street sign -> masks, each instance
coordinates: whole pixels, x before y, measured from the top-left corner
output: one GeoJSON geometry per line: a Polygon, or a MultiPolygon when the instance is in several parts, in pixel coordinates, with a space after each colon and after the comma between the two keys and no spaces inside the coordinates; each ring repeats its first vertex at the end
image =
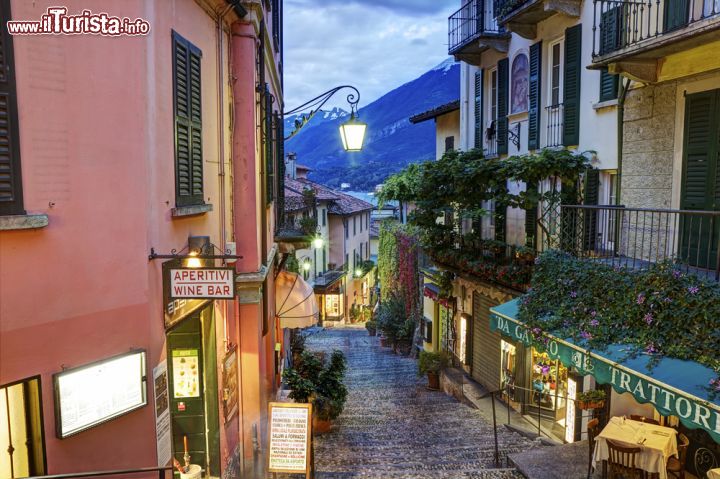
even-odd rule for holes
{"type": "Polygon", "coordinates": [[[270,440],[269,455],[269,472],[297,474],[306,473],[306,478],[310,478],[311,466],[311,447],[312,405],[297,403],[269,403],[269,436],[270,440]]]}
{"type": "Polygon", "coordinates": [[[183,269],[170,269],[170,299],[233,299],[235,295],[234,280],[234,268],[183,268],[183,269]]]}

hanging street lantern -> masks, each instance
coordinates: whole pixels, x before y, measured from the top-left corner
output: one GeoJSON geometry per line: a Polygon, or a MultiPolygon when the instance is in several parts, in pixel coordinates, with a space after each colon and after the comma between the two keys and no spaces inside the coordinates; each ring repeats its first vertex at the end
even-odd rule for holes
{"type": "Polygon", "coordinates": [[[358,120],[354,112],[352,112],[350,120],[344,123],[339,128],[344,150],[350,152],[361,151],[363,146],[365,134],[367,128],[367,124],[359,121],[358,120]]]}

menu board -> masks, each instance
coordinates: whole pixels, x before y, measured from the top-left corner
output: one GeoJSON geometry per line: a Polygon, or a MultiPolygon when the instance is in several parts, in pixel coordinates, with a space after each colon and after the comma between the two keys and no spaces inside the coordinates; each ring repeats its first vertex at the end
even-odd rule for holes
{"type": "Polygon", "coordinates": [[[238,372],[237,349],[234,347],[226,356],[223,362],[223,402],[224,422],[230,421],[238,411],[238,372]]]}
{"type": "Polygon", "coordinates": [[[163,361],[153,369],[156,427],[156,439],[158,466],[163,467],[169,464],[172,458],[171,427],[171,422],[168,397],[167,363],[163,361]]]}
{"type": "Polygon", "coordinates": [[[59,438],[65,438],[141,407],[147,404],[145,350],[138,350],[88,365],[64,371],[53,375],[56,416],[56,433],[59,438]]]}
{"type": "Polygon", "coordinates": [[[174,397],[179,398],[200,397],[199,372],[199,353],[198,349],[177,349],[172,351],[173,384],[174,388],[174,397]]]}
{"type": "Polygon", "coordinates": [[[310,470],[309,463],[311,434],[312,404],[286,403],[269,403],[269,412],[270,443],[269,450],[269,471],[283,473],[304,473],[309,474],[310,470]]]}

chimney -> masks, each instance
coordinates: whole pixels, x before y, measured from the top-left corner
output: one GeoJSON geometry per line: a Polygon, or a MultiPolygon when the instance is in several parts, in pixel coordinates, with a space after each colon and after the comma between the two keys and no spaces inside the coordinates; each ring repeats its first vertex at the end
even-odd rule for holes
{"type": "Polygon", "coordinates": [[[287,154],[286,171],[286,175],[292,179],[296,179],[297,175],[296,162],[296,153],[292,152],[287,154]]]}

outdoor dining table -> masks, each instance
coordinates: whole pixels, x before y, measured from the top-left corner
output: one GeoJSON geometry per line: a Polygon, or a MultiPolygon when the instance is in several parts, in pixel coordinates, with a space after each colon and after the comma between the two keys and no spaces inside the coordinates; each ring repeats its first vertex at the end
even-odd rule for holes
{"type": "Polygon", "coordinates": [[[625,447],[638,447],[642,449],[636,457],[636,467],[648,472],[657,474],[660,479],[667,479],[666,465],[669,458],[678,455],[677,442],[677,431],[671,428],[631,420],[620,417],[613,417],[597,437],[593,458],[596,467],[602,462],[608,460],[609,456],[608,439],[625,447]]]}
{"type": "Polygon", "coordinates": [[[714,468],[716,469],[709,470],[707,473],[707,479],[720,479],[720,468],[714,468]]]}

